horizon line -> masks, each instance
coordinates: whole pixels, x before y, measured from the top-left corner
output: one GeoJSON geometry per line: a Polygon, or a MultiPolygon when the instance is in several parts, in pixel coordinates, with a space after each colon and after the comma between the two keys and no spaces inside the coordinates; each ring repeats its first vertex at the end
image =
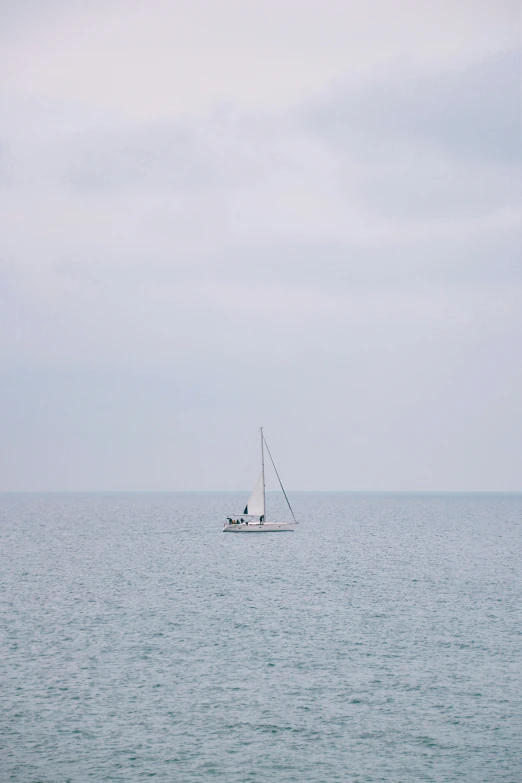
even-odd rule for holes
{"type": "MultiPolygon", "coordinates": [[[[176,490],[172,489],[38,489],[28,489],[0,490],[0,495],[29,494],[196,494],[230,494],[247,493],[251,490],[247,488],[232,490],[195,489],[176,490]]],[[[288,492],[294,494],[318,494],[322,493],[355,494],[449,494],[478,494],[489,495],[494,494],[498,495],[505,494],[522,494],[522,489],[427,489],[419,490],[397,489],[365,489],[361,490],[351,489],[323,489],[293,490],[289,489],[288,492]]],[[[266,490],[267,494],[280,493],[282,490],[266,490]]]]}

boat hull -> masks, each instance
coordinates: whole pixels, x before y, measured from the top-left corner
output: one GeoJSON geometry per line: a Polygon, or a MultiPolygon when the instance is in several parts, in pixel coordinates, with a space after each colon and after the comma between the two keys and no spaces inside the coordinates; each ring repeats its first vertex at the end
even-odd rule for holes
{"type": "Polygon", "coordinates": [[[294,532],[296,525],[293,523],[269,523],[257,524],[248,524],[244,523],[228,525],[224,525],[223,532],[242,533],[280,532],[294,532]]]}

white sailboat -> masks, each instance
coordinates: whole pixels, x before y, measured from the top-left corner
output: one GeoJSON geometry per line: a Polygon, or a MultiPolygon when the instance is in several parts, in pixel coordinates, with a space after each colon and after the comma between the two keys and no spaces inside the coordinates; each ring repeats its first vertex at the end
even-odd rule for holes
{"type": "Polygon", "coordinates": [[[271,455],[263,435],[263,428],[260,428],[261,440],[261,472],[254,488],[246,504],[243,514],[227,518],[223,528],[223,532],[273,532],[294,531],[298,523],[292,509],[271,455]],[[268,521],[266,513],[265,471],[264,458],[264,449],[265,445],[268,452],[285,498],[293,518],[294,522],[286,522],[268,521]]]}

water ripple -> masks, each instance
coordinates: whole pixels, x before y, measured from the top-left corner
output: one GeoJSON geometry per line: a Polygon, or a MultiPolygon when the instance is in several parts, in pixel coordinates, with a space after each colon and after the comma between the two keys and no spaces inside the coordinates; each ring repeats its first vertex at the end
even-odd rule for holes
{"type": "Polygon", "coordinates": [[[521,496],[386,496],[298,493],[293,501],[303,523],[295,534],[280,536],[223,536],[219,524],[235,501],[230,494],[169,494],[0,496],[0,780],[12,783],[136,783],[150,777],[159,782],[358,783],[455,783],[516,783],[521,780],[522,693],[522,644],[521,496]]]}

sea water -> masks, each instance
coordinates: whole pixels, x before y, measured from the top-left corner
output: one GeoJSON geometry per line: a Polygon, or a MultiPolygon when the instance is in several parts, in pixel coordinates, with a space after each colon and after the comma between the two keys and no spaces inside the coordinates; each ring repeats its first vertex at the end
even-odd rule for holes
{"type": "MultiPolygon", "coordinates": [[[[16,783],[86,783],[155,781],[241,783],[421,782],[518,783],[522,780],[522,640],[522,495],[376,495],[295,493],[292,497],[300,525],[294,534],[222,535],[223,518],[241,509],[245,496],[222,493],[6,495],[0,497],[0,781],[16,783]]],[[[284,510],[279,497],[268,495],[268,514],[284,510]]]]}

